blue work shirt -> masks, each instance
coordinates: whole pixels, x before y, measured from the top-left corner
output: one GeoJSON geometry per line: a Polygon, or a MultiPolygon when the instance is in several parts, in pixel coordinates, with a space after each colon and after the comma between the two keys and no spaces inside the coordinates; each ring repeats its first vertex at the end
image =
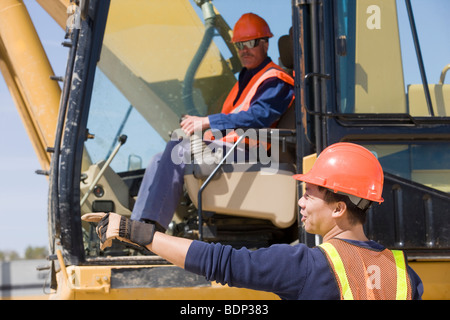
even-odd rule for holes
{"type": "MultiPolygon", "coordinates": [[[[278,244],[256,250],[240,249],[235,249],[228,245],[210,244],[194,240],[189,249],[185,261],[185,270],[205,276],[208,281],[214,281],[231,286],[273,292],[283,299],[297,300],[333,300],[340,299],[340,291],[334,275],[323,252],[318,247],[310,248],[303,244],[294,245],[278,244]]],[[[411,281],[412,299],[421,299],[423,292],[423,285],[417,274],[408,265],[408,270],[411,281]]],[[[373,241],[357,241],[345,240],[356,245],[377,250],[384,250],[383,246],[373,241]]]]}
{"type": "MultiPolygon", "coordinates": [[[[237,113],[227,114],[221,113],[209,115],[210,127],[213,129],[222,131],[227,129],[244,128],[267,128],[277,121],[286,110],[291,102],[294,95],[294,87],[278,78],[269,78],[262,83],[258,88],[247,111],[241,111],[237,113]]],[[[252,69],[243,68],[239,75],[239,89],[237,97],[235,101],[239,100],[240,95],[253,76],[263,69],[266,65],[272,61],[268,56],[259,67],[252,69]]]]}

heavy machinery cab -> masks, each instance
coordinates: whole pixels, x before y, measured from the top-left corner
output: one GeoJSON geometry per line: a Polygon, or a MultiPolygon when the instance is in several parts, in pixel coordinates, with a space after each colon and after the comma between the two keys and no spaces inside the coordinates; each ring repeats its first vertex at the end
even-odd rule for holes
{"type": "MultiPolygon", "coordinates": [[[[153,157],[164,150],[167,141],[176,135],[182,114],[205,115],[220,112],[223,103],[241,68],[237,50],[231,42],[231,30],[219,8],[215,8],[207,1],[177,1],[168,5],[114,1],[109,3],[91,2],[84,10],[86,19],[74,17],[75,24],[68,34],[72,42],[64,91],[65,132],[59,132],[63,145],[54,161],[53,195],[61,195],[52,199],[54,210],[50,215],[52,237],[61,239],[61,244],[69,260],[90,262],[105,256],[133,256],[141,253],[118,246],[104,252],[99,250],[97,235],[89,224],[80,222],[78,215],[93,211],[114,212],[130,217],[145,169],[153,157]],[[60,151],[68,149],[70,144],[70,168],[60,165],[68,163],[60,151]],[[134,19],[138,10],[142,13],[134,19]]],[[[181,201],[168,232],[176,235],[256,248],[278,242],[294,242],[297,238],[297,193],[295,180],[291,177],[296,171],[295,156],[295,105],[289,111],[279,122],[277,130],[270,128],[256,132],[258,140],[263,135],[273,146],[261,156],[255,148],[256,159],[242,163],[225,163],[215,175],[210,184],[201,193],[201,215],[198,209],[198,197],[201,187],[211,172],[198,178],[198,164],[187,165],[185,195],[181,201]],[[275,193],[270,185],[278,186],[275,193]]],[[[271,40],[269,53],[276,63],[280,54],[276,40],[271,40]]],[[[290,4],[286,1],[275,9],[288,18],[290,14],[290,4]]],[[[291,22],[273,27],[281,35],[288,34],[291,22]]],[[[234,24],[242,13],[230,12],[227,18],[234,24]]],[[[286,70],[292,73],[292,51],[291,60],[286,70]]]]}
{"type": "Polygon", "coordinates": [[[272,149],[265,164],[260,157],[245,163],[225,163],[201,177],[195,174],[196,165],[187,166],[185,178],[185,195],[180,203],[168,232],[180,236],[255,248],[281,242],[286,243],[301,242],[313,247],[322,240],[308,234],[299,226],[297,201],[303,190],[291,176],[307,170],[308,161],[333,142],[346,141],[362,144],[378,156],[385,172],[384,204],[370,208],[366,230],[369,237],[391,248],[405,249],[415,257],[445,258],[450,246],[449,234],[450,150],[449,84],[444,84],[447,61],[438,66],[442,73],[440,83],[428,84],[424,64],[426,57],[422,57],[411,3],[392,0],[274,1],[259,12],[252,1],[233,1],[223,4],[218,1],[146,1],[93,0],[81,2],[66,33],[71,45],[61,102],[59,120],[50,176],[49,230],[51,252],[61,249],[68,264],[79,265],[150,264],[167,263],[156,257],[118,245],[101,252],[93,226],[80,221],[81,214],[96,211],[108,211],[130,216],[144,171],[152,157],[162,151],[176,129],[183,114],[204,115],[220,112],[221,107],[241,68],[236,49],[230,40],[231,28],[243,13],[253,11],[267,20],[275,36],[270,42],[269,55],[295,77],[295,103],[276,128],[249,131],[270,140],[272,149]],[[420,82],[409,82],[407,71],[419,64],[420,82]],[[412,51],[400,39],[412,36],[412,51]],[[405,52],[414,52],[413,60],[405,59],[405,52]]]}

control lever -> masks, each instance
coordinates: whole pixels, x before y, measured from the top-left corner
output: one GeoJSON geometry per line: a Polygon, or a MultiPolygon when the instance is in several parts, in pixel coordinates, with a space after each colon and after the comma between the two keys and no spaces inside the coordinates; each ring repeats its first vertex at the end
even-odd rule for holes
{"type": "Polygon", "coordinates": [[[110,155],[98,174],[93,181],[87,192],[84,195],[81,201],[80,202],[80,208],[84,204],[88,197],[90,195],[100,179],[103,175],[106,169],[112,161],[122,145],[126,143],[127,137],[126,135],[121,135],[118,139],[118,144],[110,155]]]}

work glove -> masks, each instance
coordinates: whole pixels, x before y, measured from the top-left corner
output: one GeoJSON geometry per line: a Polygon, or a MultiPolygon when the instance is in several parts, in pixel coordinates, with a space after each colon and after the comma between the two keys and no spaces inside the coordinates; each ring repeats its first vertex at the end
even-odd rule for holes
{"type": "Polygon", "coordinates": [[[112,241],[115,239],[137,248],[149,250],[145,247],[152,242],[155,231],[155,225],[138,221],[131,220],[115,213],[89,213],[82,216],[82,220],[89,222],[98,223],[96,230],[101,242],[100,250],[103,250],[112,245],[112,241]]]}

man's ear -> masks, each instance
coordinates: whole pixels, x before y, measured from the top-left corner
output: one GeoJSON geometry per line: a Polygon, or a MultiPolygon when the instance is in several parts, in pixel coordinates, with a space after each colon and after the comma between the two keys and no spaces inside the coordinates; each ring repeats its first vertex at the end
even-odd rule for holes
{"type": "Polygon", "coordinates": [[[269,44],[268,39],[267,41],[263,41],[264,49],[265,49],[265,53],[267,54],[269,46],[269,44]]]}
{"type": "Polygon", "coordinates": [[[342,201],[339,201],[335,203],[335,207],[332,213],[333,218],[337,218],[342,217],[342,216],[347,209],[346,203],[342,201]]]}

